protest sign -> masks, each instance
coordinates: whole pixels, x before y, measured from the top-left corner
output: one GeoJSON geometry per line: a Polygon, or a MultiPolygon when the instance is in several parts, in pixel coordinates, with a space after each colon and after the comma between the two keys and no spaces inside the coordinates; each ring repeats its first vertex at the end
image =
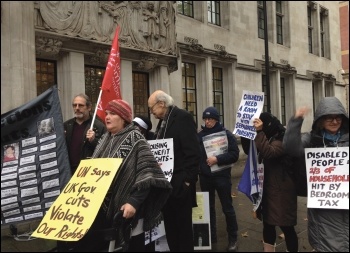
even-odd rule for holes
{"type": "MultiPolygon", "coordinates": [[[[228,142],[227,138],[226,131],[222,131],[205,136],[201,139],[203,139],[203,143],[206,153],[207,157],[215,156],[229,152],[228,151],[228,142]]],[[[214,173],[219,171],[232,165],[233,164],[229,165],[228,164],[219,166],[220,165],[215,164],[210,167],[211,168],[211,172],[214,173]]]]}
{"type": "MultiPolygon", "coordinates": [[[[196,192],[197,207],[192,208],[193,231],[194,245],[194,250],[211,250],[211,238],[210,221],[209,198],[209,192],[196,192]]],[[[161,252],[170,251],[168,245],[167,240],[165,235],[158,238],[155,242],[155,252],[161,252]]]]}
{"type": "Polygon", "coordinates": [[[308,193],[307,207],[310,208],[344,209],[349,209],[349,147],[335,147],[329,148],[306,148],[305,153],[306,167],[307,171],[308,193]]]}
{"type": "Polygon", "coordinates": [[[1,115],[1,144],[3,151],[1,154],[2,159],[1,168],[1,224],[19,223],[33,219],[41,219],[69,180],[71,174],[67,150],[65,142],[65,137],[61,110],[57,87],[53,86],[33,100],[21,106],[1,115]]]}
{"type": "Polygon", "coordinates": [[[264,105],[264,93],[255,91],[256,92],[248,91],[244,90],[242,96],[241,102],[237,111],[235,128],[233,134],[254,140],[257,134],[253,123],[254,119],[259,117],[264,105]]]}
{"type": "Polygon", "coordinates": [[[92,159],[82,160],[73,176],[54,203],[51,206],[36,230],[33,232],[32,236],[40,238],[67,241],[77,241],[83,237],[88,231],[92,224],[98,212],[111,183],[117,172],[122,161],[122,158],[98,158],[92,159]]]}
{"type": "MultiPolygon", "coordinates": [[[[170,182],[173,174],[174,161],[173,138],[168,138],[170,139],[148,140],[152,152],[163,172],[168,181],[170,182]]],[[[163,247],[165,244],[167,248],[166,238],[164,243],[159,243],[164,240],[160,238],[165,237],[165,231],[164,224],[163,220],[160,224],[149,231],[145,231],[145,243],[146,245],[152,241],[157,240],[157,244],[161,249],[165,251],[163,247]]]]}
{"type": "Polygon", "coordinates": [[[173,140],[174,139],[170,138],[169,139],[149,140],[148,142],[150,145],[151,150],[153,154],[161,168],[165,176],[168,180],[170,183],[173,174],[174,160],[173,140]]]}

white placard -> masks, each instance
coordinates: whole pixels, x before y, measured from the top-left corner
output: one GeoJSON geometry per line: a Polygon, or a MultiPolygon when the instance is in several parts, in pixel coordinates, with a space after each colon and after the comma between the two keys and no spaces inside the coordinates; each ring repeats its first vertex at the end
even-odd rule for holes
{"type": "Polygon", "coordinates": [[[306,148],[305,151],[306,169],[307,175],[308,191],[307,208],[314,208],[339,209],[349,209],[349,147],[333,147],[331,148],[306,148]]]}
{"type": "Polygon", "coordinates": [[[244,90],[242,96],[238,111],[237,111],[235,128],[233,134],[254,140],[257,134],[253,123],[254,119],[259,117],[264,105],[264,92],[252,91],[244,90]]]}

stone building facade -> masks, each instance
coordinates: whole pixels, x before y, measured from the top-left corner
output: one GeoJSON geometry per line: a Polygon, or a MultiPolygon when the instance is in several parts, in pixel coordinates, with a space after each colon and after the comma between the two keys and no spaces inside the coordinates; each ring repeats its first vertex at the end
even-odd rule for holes
{"type": "MultiPolygon", "coordinates": [[[[148,115],[147,98],[154,90],[161,89],[173,96],[176,105],[191,112],[200,128],[202,112],[206,107],[214,105],[219,109],[223,123],[227,129],[233,130],[237,108],[240,102],[243,90],[262,91],[270,90],[270,103],[265,106],[285,124],[298,106],[306,105],[313,110],[322,96],[336,96],[346,105],[348,96],[346,86],[341,74],[341,51],[339,17],[339,3],[327,1],[269,1],[265,4],[261,1],[76,1],[1,1],[1,114],[6,112],[36,97],[45,85],[58,84],[64,121],[72,116],[71,100],[75,94],[85,92],[95,100],[99,92],[100,80],[97,75],[105,68],[111,44],[117,25],[121,27],[119,37],[121,60],[121,96],[133,105],[134,113],[148,115]],[[46,72],[40,70],[43,63],[55,66],[51,73],[51,83],[47,81],[46,72]],[[270,73],[268,87],[265,80],[267,69],[270,73]],[[269,65],[264,63],[268,51],[269,65]],[[265,44],[265,30],[268,40],[265,44]]],[[[305,131],[310,129],[313,118],[308,116],[303,127],[305,131]]]]}

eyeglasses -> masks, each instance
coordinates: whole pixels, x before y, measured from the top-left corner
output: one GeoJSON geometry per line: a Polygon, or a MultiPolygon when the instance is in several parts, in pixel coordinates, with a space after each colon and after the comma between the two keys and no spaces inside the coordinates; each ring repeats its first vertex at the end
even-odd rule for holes
{"type": "Polygon", "coordinates": [[[210,118],[204,118],[203,120],[204,122],[209,121],[214,121],[216,119],[210,118]]]}
{"type": "Polygon", "coordinates": [[[153,112],[154,107],[161,101],[157,101],[153,106],[149,107],[149,111],[152,112],[153,112]]]}
{"type": "Polygon", "coordinates": [[[74,107],[79,107],[80,108],[86,106],[83,104],[72,104],[73,107],[76,108],[74,107]]]}
{"type": "Polygon", "coordinates": [[[340,115],[326,115],[325,117],[325,121],[328,122],[334,122],[332,121],[336,120],[336,122],[341,122],[342,120],[342,116],[340,115]]]}

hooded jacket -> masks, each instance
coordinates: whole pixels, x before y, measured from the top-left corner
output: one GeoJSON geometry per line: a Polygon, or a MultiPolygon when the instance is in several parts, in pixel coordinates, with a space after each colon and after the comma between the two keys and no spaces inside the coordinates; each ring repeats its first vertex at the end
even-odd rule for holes
{"type": "MultiPolygon", "coordinates": [[[[291,118],[288,124],[283,143],[286,152],[294,156],[304,156],[304,148],[317,147],[333,147],[337,146],[342,147],[349,147],[349,119],[344,107],[336,97],[325,97],[320,102],[316,110],[311,132],[307,133],[301,134],[301,127],[303,122],[303,118],[291,118]],[[326,139],[323,130],[318,128],[318,124],[322,117],[331,114],[342,115],[343,119],[339,134],[339,138],[336,142],[326,139]]],[[[318,252],[349,252],[349,215],[348,210],[333,209],[308,208],[308,236],[310,245],[318,252]]]]}

